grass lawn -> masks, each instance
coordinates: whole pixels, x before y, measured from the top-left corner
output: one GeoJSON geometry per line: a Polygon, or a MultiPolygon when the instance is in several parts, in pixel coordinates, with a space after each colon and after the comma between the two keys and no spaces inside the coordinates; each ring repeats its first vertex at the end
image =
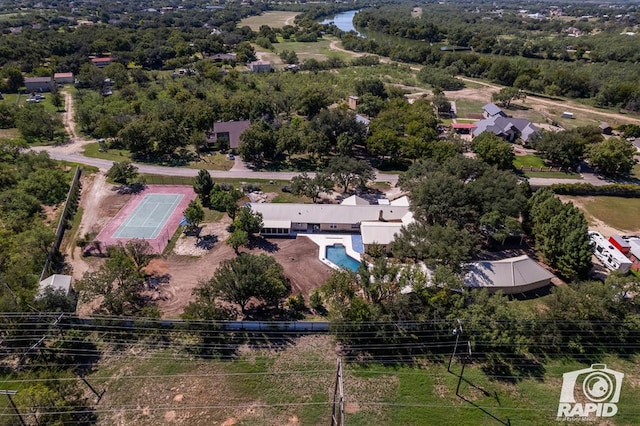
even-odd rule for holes
{"type": "MultiPolygon", "coordinates": [[[[228,160],[225,155],[217,152],[208,154],[204,154],[199,162],[191,162],[183,167],[196,169],[200,169],[204,168],[212,170],[230,170],[233,166],[234,162],[232,160],[228,160]]],[[[128,161],[132,161],[130,151],[123,149],[108,149],[107,151],[101,152],[98,143],[92,143],[85,146],[83,154],[88,157],[98,158],[117,162],[128,161]]]]}
{"type": "Polygon", "coordinates": [[[521,156],[516,156],[513,163],[514,167],[518,168],[527,167],[545,167],[544,160],[537,155],[533,154],[521,156]]]}
{"type": "Polygon", "coordinates": [[[582,175],[575,173],[558,172],[554,171],[546,172],[528,171],[524,171],[524,176],[532,178],[543,178],[566,179],[582,179],[582,175]]]}
{"type": "Polygon", "coordinates": [[[472,100],[460,98],[456,98],[453,95],[452,100],[455,101],[457,116],[464,118],[467,114],[476,113],[482,113],[482,107],[486,102],[472,100]]]}
{"type": "Polygon", "coordinates": [[[632,176],[636,177],[634,178],[640,179],[640,163],[639,163],[635,165],[632,170],[632,176]]]}
{"type": "MultiPolygon", "coordinates": [[[[181,420],[191,415],[187,423],[194,426],[220,424],[230,419],[242,419],[238,424],[230,420],[227,424],[258,425],[290,424],[325,425],[330,416],[335,378],[335,344],[330,336],[305,336],[288,342],[271,351],[244,348],[231,360],[204,359],[176,350],[147,350],[136,356],[121,354],[103,357],[99,368],[87,378],[94,386],[107,391],[100,405],[100,419],[104,421],[119,407],[140,407],[118,413],[123,422],[140,426],[161,424],[169,413],[181,420]],[[150,407],[146,414],[142,407],[150,407]]],[[[515,377],[513,382],[489,377],[475,364],[466,366],[459,394],[471,402],[466,402],[456,395],[458,376],[447,372],[446,356],[441,362],[426,361],[421,368],[402,363],[391,366],[372,364],[366,366],[343,362],[346,423],[353,426],[388,425],[492,425],[496,424],[541,425],[555,424],[563,373],[591,366],[570,360],[553,360],[545,364],[530,377],[515,377]]],[[[617,415],[607,420],[607,425],[635,424],[639,414],[637,406],[640,389],[634,382],[640,371],[637,354],[624,358],[602,355],[593,360],[624,373],[617,415]]],[[[451,370],[459,375],[462,365],[455,361],[451,370]]]]}
{"type": "Polygon", "coordinates": [[[640,199],[634,198],[612,197],[599,196],[581,200],[577,197],[584,206],[584,208],[590,216],[618,229],[628,231],[632,233],[640,232],[640,222],[636,219],[640,210],[640,199]]]}
{"type": "Polygon", "coordinates": [[[238,25],[239,27],[248,26],[254,31],[258,31],[261,25],[267,25],[273,28],[281,28],[288,24],[289,25],[293,25],[293,21],[296,15],[300,14],[302,12],[276,11],[269,11],[257,16],[252,16],[242,19],[238,25]]]}

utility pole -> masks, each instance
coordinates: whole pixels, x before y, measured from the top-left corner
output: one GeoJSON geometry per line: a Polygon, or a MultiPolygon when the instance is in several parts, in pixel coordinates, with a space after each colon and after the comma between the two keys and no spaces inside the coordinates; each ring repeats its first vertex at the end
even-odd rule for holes
{"type": "Polygon", "coordinates": [[[14,390],[0,390],[0,395],[7,395],[9,401],[14,411],[18,417],[21,425],[23,426],[27,426],[27,425],[17,407],[14,402],[12,398],[12,395],[14,395],[18,392],[14,390]]]}
{"type": "Polygon", "coordinates": [[[334,390],[333,405],[331,420],[331,426],[345,426],[344,398],[343,377],[343,371],[342,367],[341,358],[337,358],[337,364],[336,377],[334,390]]]}
{"type": "Polygon", "coordinates": [[[457,351],[457,348],[460,336],[462,333],[462,327],[461,322],[458,318],[457,320],[457,324],[455,328],[453,330],[453,335],[457,337],[456,338],[455,342],[454,349],[451,355],[448,366],[448,372],[451,373],[451,365],[454,357],[457,351]]]}

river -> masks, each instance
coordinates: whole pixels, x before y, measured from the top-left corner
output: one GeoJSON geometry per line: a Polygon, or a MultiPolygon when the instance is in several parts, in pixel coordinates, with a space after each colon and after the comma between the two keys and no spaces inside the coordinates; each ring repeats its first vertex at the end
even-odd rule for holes
{"type": "Polygon", "coordinates": [[[353,19],[355,15],[359,10],[352,10],[340,13],[330,18],[328,18],[319,23],[326,24],[333,23],[341,30],[346,32],[353,31],[360,35],[353,25],[353,19]]]}

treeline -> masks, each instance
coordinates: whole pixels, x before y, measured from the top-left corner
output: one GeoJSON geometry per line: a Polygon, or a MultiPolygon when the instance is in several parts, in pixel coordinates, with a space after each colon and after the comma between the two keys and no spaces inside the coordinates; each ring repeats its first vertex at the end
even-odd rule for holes
{"type": "Polygon", "coordinates": [[[3,284],[0,288],[0,312],[24,311],[32,301],[37,288],[38,280],[54,238],[55,216],[45,216],[45,207],[49,212],[65,200],[69,187],[70,175],[44,153],[24,152],[26,145],[18,141],[0,140],[0,274],[3,284]]]}
{"type": "MultiPolygon", "coordinates": [[[[622,108],[631,111],[640,111],[640,74],[634,64],[640,56],[640,50],[633,37],[618,34],[625,25],[602,24],[607,30],[598,34],[573,37],[558,36],[552,29],[560,20],[535,20],[536,26],[548,25],[548,29],[533,27],[527,30],[517,31],[506,15],[472,13],[471,18],[458,9],[439,11],[438,6],[431,5],[421,18],[409,18],[409,9],[387,8],[367,9],[356,14],[354,21],[361,27],[400,37],[397,41],[392,39],[376,40],[375,33],[364,39],[353,34],[345,34],[342,38],[343,46],[349,50],[379,54],[399,61],[415,63],[437,68],[449,76],[461,75],[488,79],[501,84],[545,95],[578,98],[593,98],[598,106],[622,108]],[[472,48],[474,52],[450,52],[439,50],[443,43],[472,48]],[[410,39],[443,42],[439,44],[421,43],[410,39]],[[540,37],[536,31],[549,31],[550,37],[540,37]]],[[[526,18],[511,18],[518,22],[528,22],[526,18]]]]}

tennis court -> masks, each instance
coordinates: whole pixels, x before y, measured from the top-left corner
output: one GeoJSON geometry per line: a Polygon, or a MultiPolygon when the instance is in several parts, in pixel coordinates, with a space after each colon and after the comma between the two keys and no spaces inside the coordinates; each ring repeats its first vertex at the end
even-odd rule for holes
{"type": "Polygon", "coordinates": [[[171,215],[183,198],[183,194],[148,194],[142,200],[128,217],[118,228],[111,237],[114,238],[130,238],[155,239],[163,228],[171,215]]]}
{"type": "Polygon", "coordinates": [[[135,194],[101,231],[96,239],[106,246],[121,244],[132,239],[145,239],[158,254],[162,252],[178,227],[184,212],[190,201],[196,198],[193,187],[175,185],[148,185],[143,192],[135,194]]]}

